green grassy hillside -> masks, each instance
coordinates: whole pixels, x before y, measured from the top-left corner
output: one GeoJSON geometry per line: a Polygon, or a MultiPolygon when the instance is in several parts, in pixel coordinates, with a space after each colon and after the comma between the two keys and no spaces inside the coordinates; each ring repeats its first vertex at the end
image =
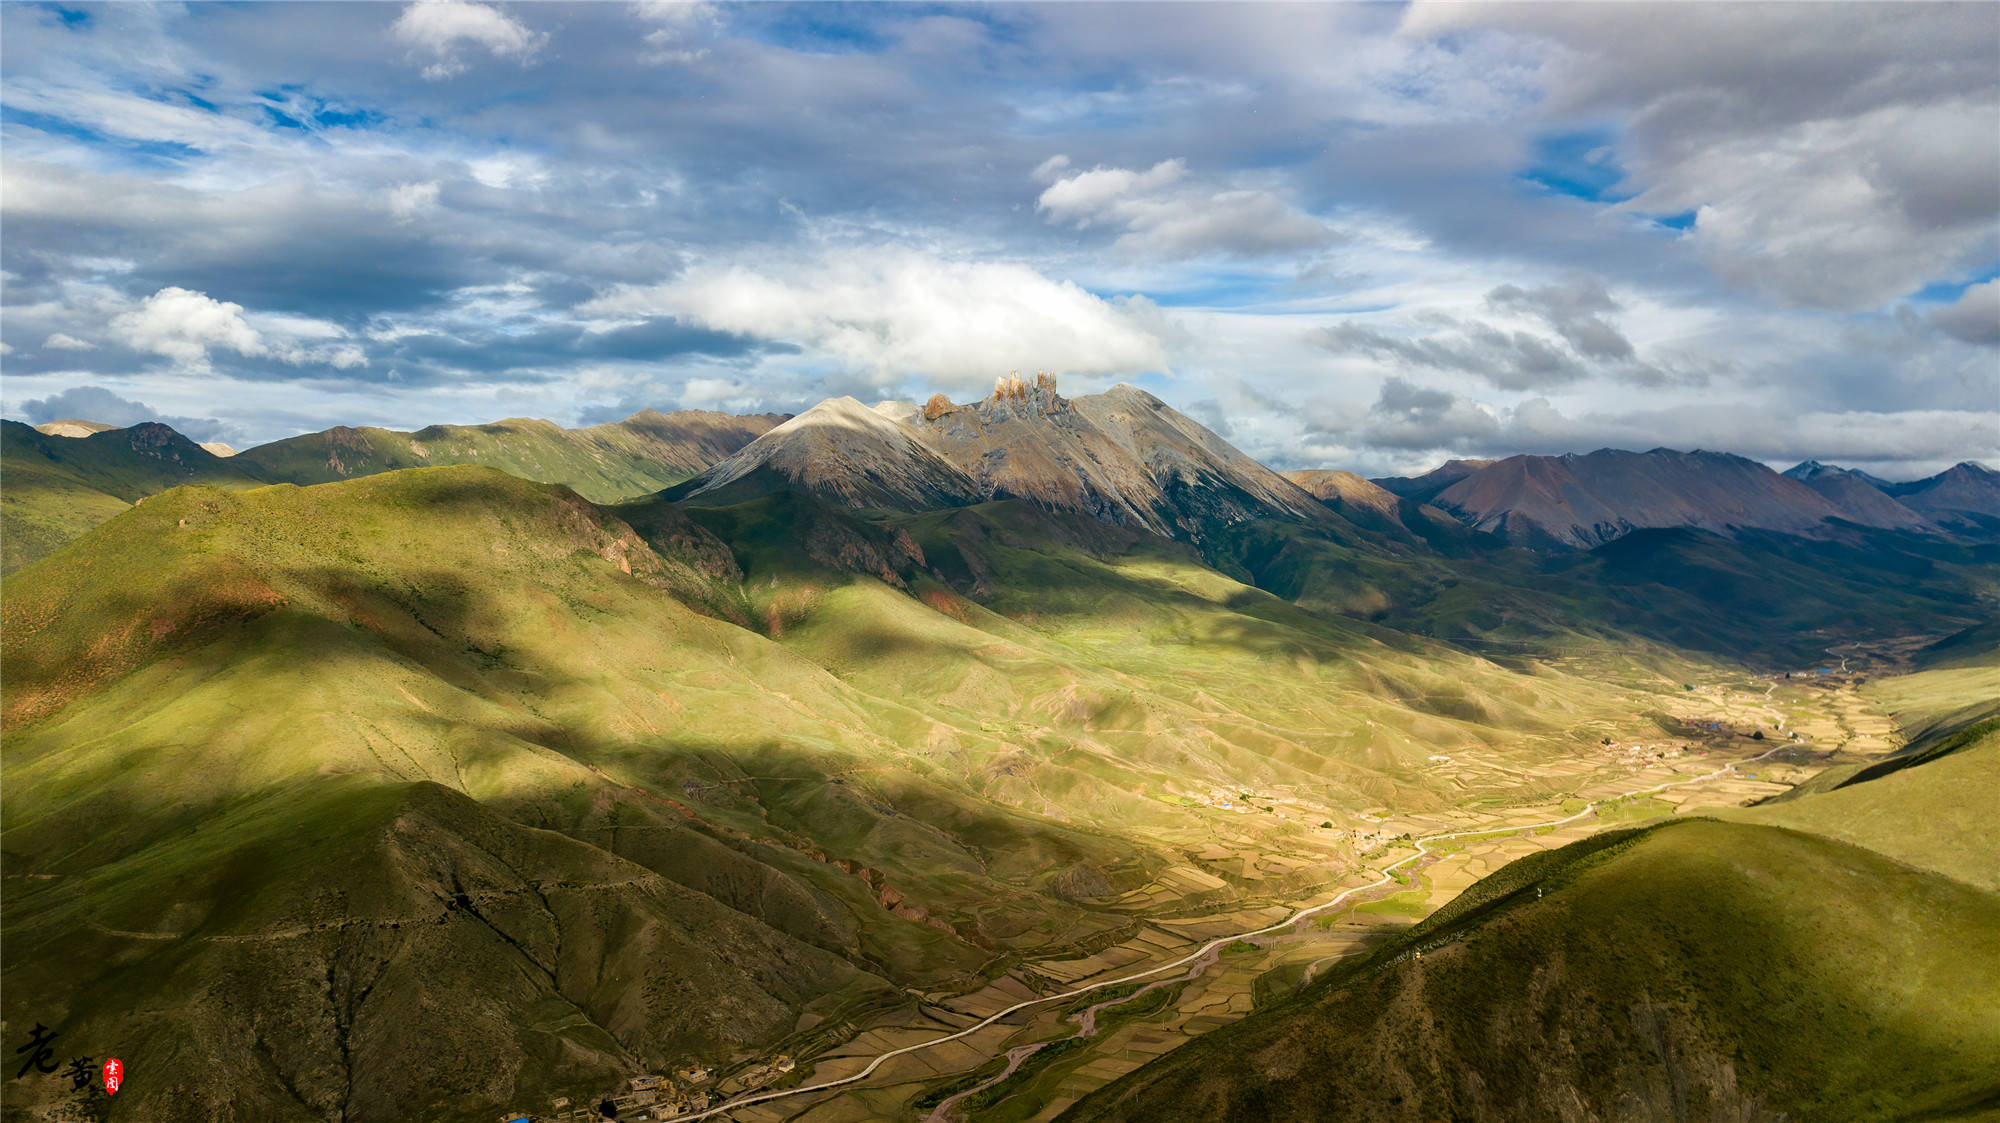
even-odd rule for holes
{"type": "MultiPolygon", "coordinates": [[[[1547,670],[1525,673],[1357,621],[1324,618],[1208,569],[1182,546],[1009,502],[879,523],[792,496],[693,512],[652,500],[604,510],[563,489],[476,467],[407,470],[317,487],[179,488],[154,496],[8,579],[0,638],[6,1019],[172,1061],[182,1076],[120,1092],[150,1118],[275,1119],[420,1113],[469,1120],[534,1097],[601,1087],[609,1075],[821,1046],[904,992],[968,989],[1026,955],[1074,955],[1132,930],[1131,913],[1063,895],[1064,878],[1132,890],[1214,834],[1216,813],[1178,798],[1212,784],[1281,788],[1330,806],[1445,806],[1489,789],[1440,790],[1422,769],[1429,752],[1474,745],[1513,760],[1584,751],[1601,735],[1643,730],[1666,679],[1613,684],[1547,670]],[[481,1084],[434,1082],[437,1073],[473,1071],[481,1084]]],[[[1299,885],[1234,874],[1216,900],[1296,894],[1299,885]]],[[[1274,818],[1256,826],[1280,850],[1310,827],[1274,818]]]]}
{"type": "Polygon", "coordinates": [[[145,497],[183,484],[200,483],[229,488],[255,486],[266,481],[253,469],[246,469],[231,459],[217,457],[163,425],[147,424],[125,429],[108,429],[80,438],[49,436],[16,421],[0,421],[0,572],[10,572],[41,557],[145,497]]]}
{"type": "Polygon", "coordinates": [[[1579,1118],[1772,1118],[1857,1120],[1950,1117],[1999,1106],[2000,995],[2000,897],[1840,842],[1780,828],[1691,820],[1597,839],[1510,866],[1410,933],[1282,1004],[1201,1038],[1079,1103],[1064,1120],[1385,1120],[1579,1118]]]}
{"type": "Polygon", "coordinates": [[[277,441],[247,450],[236,457],[271,481],[309,484],[334,481],[405,468],[471,464],[495,468],[525,479],[565,485],[594,501],[613,502],[652,493],[695,475],[785,419],[784,415],[737,416],[701,411],[668,413],[646,410],[620,422],[568,430],[544,420],[515,418],[482,425],[434,425],[414,432],[341,427],[277,441]]]}
{"type": "Polygon", "coordinates": [[[1113,871],[1147,856],[907,775],[872,775],[898,748],[851,690],[758,634],[696,611],[729,576],[726,552],[662,553],[566,490],[462,467],[402,473],[316,489],[180,489],[157,496],[9,581],[4,623],[6,1019],[60,1023],[69,1035],[188,1065],[178,1084],[134,1082],[127,1091],[149,1118],[382,1117],[440,1072],[485,1072],[478,1089],[446,1082],[434,1100],[449,1118],[485,1117],[515,1096],[601,1086],[607,1076],[701,1058],[714,1062],[785,1037],[808,1008],[831,1022],[900,997],[886,985],[965,986],[1004,947],[1087,937],[1121,921],[1092,922],[1033,884],[1079,862],[1113,871]],[[969,919],[1008,904],[1034,921],[981,932],[969,919]],[[217,1100],[241,1068],[268,1078],[217,1100]]]}
{"type": "Polygon", "coordinates": [[[1902,721],[1910,744],[1881,767],[1833,770],[1785,798],[1637,831],[1613,832],[1508,865],[1380,949],[1350,961],[1281,1004],[1197,1040],[1079,1102],[1063,1120],[1244,1119],[1794,1118],[1825,1119],[1987,1118],[2000,1107],[2000,1002],[2000,855],[1985,794],[2000,788],[2000,733],[1987,721],[1945,720],[1993,706],[1998,660],[1969,641],[1941,645],[1940,668],[1869,684],[1902,721]]]}
{"type": "Polygon", "coordinates": [[[523,479],[565,485],[593,499],[608,502],[645,495],[686,478],[741,447],[784,418],[780,415],[734,416],[698,411],[663,414],[649,410],[617,423],[569,430],[541,420],[517,419],[477,426],[433,426],[410,434],[377,428],[337,428],[258,446],[231,458],[217,457],[164,425],[149,423],[126,429],[109,429],[80,438],[49,436],[14,421],[0,427],[0,572],[10,572],[43,556],[146,496],[194,482],[233,490],[281,482],[304,485],[360,477],[404,468],[470,464],[496,468],[523,479]]]}

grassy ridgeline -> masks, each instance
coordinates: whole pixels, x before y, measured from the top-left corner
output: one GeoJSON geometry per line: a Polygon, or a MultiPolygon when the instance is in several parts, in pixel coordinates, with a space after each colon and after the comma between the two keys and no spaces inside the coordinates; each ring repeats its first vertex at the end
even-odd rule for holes
{"type": "Polygon", "coordinates": [[[0,504],[0,572],[10,572],[44,556],[147,496],[190,483],[240,490],[272,483],[317,484],[418,467],[469,465],[492,467],[527,480],[563,484],[600,503],[643,496],[689,477],[784,420],[779,414],[738,417],[699,411],[664,414],[647,410],[620,422],[569,430],[543,420],[517,419],[475,426],[436,425],[416,432],[341,427],[261,445],[232,457],[217,457],[163,424],[154,423],[101,431],[82,438],[52,437],[15,421],[0,422],[0,471],[7,483],[0,504]]]}

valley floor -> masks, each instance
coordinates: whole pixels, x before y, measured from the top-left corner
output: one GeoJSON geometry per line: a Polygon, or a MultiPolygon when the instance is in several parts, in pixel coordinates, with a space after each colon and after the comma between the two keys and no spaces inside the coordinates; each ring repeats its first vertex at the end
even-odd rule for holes
{"type": "Polygon", "coordinates": [[[934,995],[799,1064],[778,1086],[665,1119],[726,1119],[750,1123],[862,1123],[873,1119],[1048,1121],[1093,1090],[1305,983],[1333,963],[1390,938],[1518,857],[1564,846],[1606,829],[1744,805],[1782,793],[1832,766],[1864,763],[1896,748],[1890,723],[1857,691],[1858,673],[1713,681],[1687,690],[1679,715],[1693,734],[1638,744],[1602,744],[1596,757],[1560,760],[1528,773],[1516,763],[1467,753],[1433,759],[1442,787],[1495,791],[1493,771],[1518,773],[1522,791],[1565,791],[1565,798],[1516,803],[1489,795],[1451,808],[1412,814],[1382,807],[1353,827],[1277,835],[1267,826],[1275,821],[1352,823],[1353,812],[1315,806],[1289,793],[1248,793],[1254,799],[1189,809],[1201,825],[1182,841],[1191,858],[1110,905],[1133,916],[1133,934],[1089,957],[1024,962],[972,994],[934,995]],[[1241,899],[1228,910],[1203,909],[1202,897],[1231,883],[1215,873],[1233,868],[1239,885],[1314,883],[1297,896],[1241,899]],[[1358,869],[1336,856],[1348,846],[1366,851],[1358,869]],[[1034,1003],[981,1028],[979,1023],[1025,1003],[1034,1003]],[[1429,843],[1420,854],[1413,840],[1470,835],[1429,843]]]}

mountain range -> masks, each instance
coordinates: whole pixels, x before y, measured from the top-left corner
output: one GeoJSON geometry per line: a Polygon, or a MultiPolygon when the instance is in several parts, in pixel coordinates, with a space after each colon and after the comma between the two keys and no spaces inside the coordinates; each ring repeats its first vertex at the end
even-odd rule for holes
{"type": "Polygon", "coordinates": [[[561,483],[598,502],[614,502],[660,491],[666,499],[716,505],[792,488],[862,509],[917,512],[1010,498],[1203,545],[1218,528],[1267,518],[1315,527],[1338,536],[1350,524],[1407,537],[1412,533],[1400,501],[1412,501],[1412,517],[1433,524],[1441,512],[1498,542],[1542,550],[1588,550],[1640,529],[1687,527],[1723,533],[1749,529],[1824,536],[1844,525],[1916,531],[2000,526],[2000,473],[1968,461],[1933,477],[1899,484],[1809,460],[1783,473],[1727,453],[1663,449],[1449,461],[1425,476],[1369,480],[1336,471],[1275,473],[1147,392],[1127,385],[1073,400],[1059,395],[1053,375],[1002,378],[989,397],[972,403],[827,400],[796,416],[645,411],[614,424],[566,430],[545,421],[514,419],[478,426],[433,426],[414,432],[338,427],[219,457],[156,422],[118,431],[92,422],[56,422],[37,430],[5,422],[5,468],[21,481],[8,502],[6,568],[16,568],[132,498],[188,481],[238,487],[281,482],[306,485],[416,466],[483,464],[538,482],[561,483]],[[61,493],[61,504],[38,504],[42,493],[61,493]]]}
{"type": "Polygon", "coordinates": [[[308,485],[420,466],[481,464],[540,482],[558,483],[605,503],[645,495],[696,473],[786,419],[781,415],[736,416],[698,411],[665,414],[648,410],[613,424],[567,430],[543,420],[515,419],[475,426],[434,425],[415,432],[342,427],[289,438],[227,455],[192,441],[158,421],[120,429],[93,422],[59,421],[35,429],[15,421],[0,421],[0,469],[8,481],[0,501],[0,572],[18,569],[147,495],[190,482],[237,489],[277,483],[308,485]]]}
{"type": "MultiPolygon", "coordinates": [[[[1871,487],[1823,490],[1775,472],[1757,462],[1729,454],[1658,449],[1642,454],[1607,449],[1583,455],[1511,457],[1480,468],[1437,492],[1429,501],[1475,527],[1525,546],[1588,549],[1642,528],[1691,527],[1719,531],[1748,527],[1794,533],[1818,532],[1832,519],[1886,528],[1913,529],[1927,525],[1927,519],[1871,487]]],[[[2000,476],[1993,477],[1994,511],[2000,515],[2000,476]]]]}

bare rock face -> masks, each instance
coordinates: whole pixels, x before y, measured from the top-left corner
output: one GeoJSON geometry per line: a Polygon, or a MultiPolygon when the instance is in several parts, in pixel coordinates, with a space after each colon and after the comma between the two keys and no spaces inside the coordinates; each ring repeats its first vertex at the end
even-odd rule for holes
{"type": "Polygon", "coordinates": [[[965,505],[985,498],[984,489],[957,467],[920,440],[910,427],[849,397],[830,399],[776,427],[696,477],[663,493],[670,500],[706,495],[749,498],[787,485],[855,507],[913,511],[965,505]]]}
{"type": "Polygon", "coordinates": [[[1067,900],[1093,900],[1114,896],[1114,891],[1102,872],[1093,866],[1078,864],[1065,868],[1056,875],[1052,883],[1052,891],[1058,896],[1067,900]]]}
{"type": "Polygon", "coordinates": [[[1285,473],[1287,478],[1317,498],[1341,508],[1352,508],[1374,512],[1379,516],[1392,519],[1398,518],[1399,497],[1371,481],[1350,472],[1334,470],[1304,470],[1285,473]]]}

